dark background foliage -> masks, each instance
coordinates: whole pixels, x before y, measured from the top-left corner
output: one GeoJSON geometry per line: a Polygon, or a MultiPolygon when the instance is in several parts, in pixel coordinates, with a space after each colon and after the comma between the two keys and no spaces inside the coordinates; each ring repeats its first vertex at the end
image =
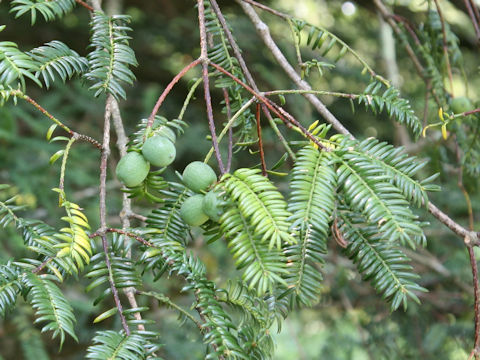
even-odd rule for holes
{"type": "MultiPolygon", "coordinates": [[[[422,276],[420,284],[430,291],[421,295],[421,306],[411,302],[407,310],[390,313],[389,308],[361,278],[337,246],[331,245],[323,273],[325,279],[321,303],[310,309],[304,309],[288,319],[281,334],[277,336],[277,359],[465,359],[473,338],[473,300],[467,251],[460,240],[427,214],[420,213],[432,223],[427,229],[428,246],[411,255],[417,272],[422,276]]],[[[127,100],[121,103],[123,116],[128,133],[132,133],[140,119],[147,117],[160,93],[175,74],[199,55],[197,14],[192,1],[124,1],[125,13],[132,16],[132,38],[130,43],[140,64],[134,71],[138,81],[127,91],[127,100]]],[[[0,107],[0,183],[14,184],[21,195],[16,201],[36,208],[30,215],[54,226],[61,215],[56,194],[47,190],[57,186],[59,167],[48,165],[49,156],[61,148],[56,143],[50,144],[44,140],[49,124],[28,105],[20,103],[16,106],[0,107]]],[[[95,326],[91,320],[102,311],[83,291],[84,286],[69,279],[67,296],[78,315],[76,328],[80,343],[68,339],[60,356],[57,352],[57,344],[33,329],[29,310],[17,311],[0,321],[0,359],[82,359],[95,330],[120,326],[115,317],[95,326]],[[40,346],[40,337],[46,346],[40,346]]],[[[379,36],[379,18],[367,1],[356,1],[356,12],[349,17],[341,11],[342,1],[278,1],[269,2],[274,6],[327,27],[358,51],[380,75],[386,73],[379,36]]],[[[0,4],[0,21],[7,26],[0,38],[16,41],[25,51],[54,39],[62,41],[83,56],[87,55],[89,13],[79,7],[62,19],[51,23],[40,20],[33,28],[27,15],[15,21],[6,1],[0,4]]],[[[97,137],[101,134],[104,98],[94,99],[78,79],[65,85],[56,82],[52,90],[31,88],[30,95],[51,112],[80,132],[97,137]]],[[[409,143],[410,151],[430,160],[423,174],[439,173],[443,192],[431,195],[436,204],[462,224],[467,224],[468,216],[464,198],[456,183],[453,155],[441,140],[439,131],[431,130],[438,133],[436,141],[409,143]]],[[[231,22],[245,57],[262,89],[285,89],[293,86],[276,64],[237,5],[225,0],[220,3],[231,22]]],[[[79,144],[71,154],[66,185],[77,203],[81,203],[90,219],[98,219],[98,154],[89,145],[79,144]]],[[[204,351],[199,334],[189,322],[179,327],[174,312],[151,301],[151,317],[157,320],[164,345],[160,354],[167,359],[201,359],[204,351]]],[[[385,114],[375,115],[357,106],[355,113],[347,100],[325,97],[324,101],[345,126],[361,138],[372,136],[398,144],[398,130],[385,114]]],[[[188,162],[202,159],[210,147],[203,97],[198,95],[189,108],[184,119],[190,126],[177,143],[177,158],[172,168],[180,172],[188,162]]],[[[478,98],[478,49],[466,14],[450,6],[445,10],[452,28],[459,37],[466,75],[455,73],[455,89],[462,94],[468,85],[470,99],[478,98]]],[[[334,71],[327,71],[323,77],[312,73],[310,79],[316,86],[333,91],[361,93],[366,84],[357,65],[345,61],[334,71]]],[[[200,236],[192,246],[207,265],[209,278],[225,282],[235,271],[225,247],[219,242],[207,247],[200,236]]],[[[425,85],[415,74],[410,61],[399,46],[397,63],[400,70],[402,95],[409,99],[420,118],[424,111],[425,85]]],[[[0,262],[24,255],[23,242],[13,229],[7,228],[0,231],[0,262]]],[[[171,119],[179,114],[189,83],[184,80],[175,88],[162,108],[161,115],[171,119]]],[[[302,97],[288,98],[286,107],[306,125],[319,118],[302,97]]],[[[108,204],[111,215],[121,210],[119,185],[112,170],[120,155],[113,153],[107,185],[110,190],[108,204]]],[[[271,15],[263,15],[272,26],[272,33],[293,60],[294,50],[288,29],[271,15]]],[[[403,1],[394,9],[415,23],[426,22],[426,13],[418,1],[403,1]]],[[[268,165],[273,165],[283,153],[273,133],[266,129],[264,141],[268,165]]],[[[162,281],[147,285],[174,297],[177,302],[188,306],[190,299],[179,297],[178,292],[182,282],[162,281]]],[[[464,180],[471,197],[474,213],[480,211],[479,183],[477,177],[466,174],[464,180]]],[[[257,159],[239,152],[234,158],[233,168],[254,165],[257,159]]],[[[151,204],[139,202],[134,210],[144,214],[151,204]]],[[[430,122],[436,122],[436,112],[433,107],[427,115],[430,122]]],[[[221,91],[213,93],[216,104],[221,100],[221,91]]],[[[188,81],[200,74],[193,72],[185,76],[188,81]]],[[[108,222],[118,224],[120,220],[113,216],[108,222]]],[[[175,178],[170,169],[167,178],[175,178]]]]}

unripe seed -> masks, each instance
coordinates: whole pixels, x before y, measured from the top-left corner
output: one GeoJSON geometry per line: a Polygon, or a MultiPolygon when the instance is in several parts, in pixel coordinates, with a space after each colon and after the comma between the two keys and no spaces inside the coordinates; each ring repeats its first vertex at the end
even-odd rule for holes
{"type": "Polygon", "coordinates": [[[190,197],[185,200],[180,209],[180,216],[188,225],[193,226],[199,226],[206,222],[209,218],[203,211],[202,206],[203,208],[203,203],[204,195],[198,194],[190,197]]]}
{"type": "Polygon", "coordinates": [[[450,107],[454,114],[460,114],[474,109],[474,107],[472,103],[467,97],[461,96],[455,98],[451,100],[450,107]]]}
{"type": "Polygon", "coordinates": [[[183,175],[183,181],[185,185],[193,191],[198,192],[206,191],[210,185],[212,185],[217,179],[216,175],[212,168],[209,165],[199,161],[191,162],[184,170],[183,175]]]}
{"type": "Polygon", "coordinates": [[[151,164],[156,166],[163,167],[170,165],[174,161],[176,154],[176,150],[174,144],[167,138],[159,135],[155,135],[155,136],[148,138],[145,142],[142,148],[142,154],[151,164]]]}
{"type": "Polygon", "coordinates": [[[206,194],[203,200],[203,212],[211,219],[216,222],[219,222],[220,218],[223,213],[223,201],[220,199],[218,194],[212,190],[206,194]]]}
{"type": "Polygon", "coordinates": [[[130,152],[123,156],[117,165],[116,170],[116,174],[118,179],[128,187],[134,187],[140,185],[144,180],[147,176],[150,169],[150,164],[145,159],[142,155],[137,152],[130,152]]]}
{"type": "Polygon", "coordinates": [[[176,139],[176,135],[174,131],[169,127],[165,125],[162,125],[159,129],[155,129],[155,132],[156,136],[162,136],[167,138],[173,143],[175,143],[176,139]]]}

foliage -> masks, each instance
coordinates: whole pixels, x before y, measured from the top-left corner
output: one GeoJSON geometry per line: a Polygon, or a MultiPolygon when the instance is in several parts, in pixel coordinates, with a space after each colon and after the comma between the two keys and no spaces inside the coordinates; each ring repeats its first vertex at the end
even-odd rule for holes
{"type": "Polygon", "coordinates": [[[27,290],[27,300],[35,310],[37,318],[35,322],[48,322],[43,326],[42,331],[53,331],[53,338],[60,335],[60,347],[65,339],[65,334],[68,334],[75,339],[77,338],[74,332],[75,315],[72,308],[62,292],[54,282],[55,277],[46,275],[39,275],[28,273],[24,275],[23,284],[27,290]]]}
{"type": "Polygon", "coordinates": [[[87,359],[120,359],[124,360],[145,359],[146,355],[144,349],[144,338],[140,335],[135,334],[127,335],[129,336],[113,331],[105,331],[97,333],[93,340],[94,344],[88,350],[87,359]]]}
{"type": "Polygon", "coordinates": [[[132,30],[125,25],[129,22],[129,17],[121,15],[111,16],[107,16],[101,13],[95,13],[91,24],[92,30],[91,45],[93,49],[88,55],[89,72],[85,74],[86,78],[95,83],[89,88],[95,91],[95,96],[105,93],[110,94],[116,98],[126,98],[126,93],[122,86],[122,83],[133,84],[135,77],[128,66],[136,66],[137,62],[133,51],[128,42],[129,37],[127,32],[132,30]]]}
{"type": "Polygon", "coordinates": [[[86,58],[80,57],[78,53],[72,50],[62,42],[54,40],[40,47],[34,49],[29,52],[29,54],[34,60],[38,62],[39,70],[34,74],[38,78],[42,78],[47,88],[50,86],[50,82],[54,82],[56,74],[58,76],[65,82],[67,79],[71,79],[74,74],[81,75],[86,71],[88,63],[86,58]]]}
{"type": "MultiPolygon", "coordinates": [[[[2,41],[0,44],[0,82],[3,87],[10,85],[13,81],[19,81],[19,85],[24,90],[26,85],[25,81],[25,77],[30,79],[37,83],[40,87],[41,85],[38,79],[34,76],[33,72],[38,70],[38,66],[34,60],[27,54],[19,50],[17,44],[9,41],[2,41]]],[[[13,87],[17,87],[14,83],[13,87]]]]}
{"type": "MultiPolygon", "coordinates": [[[[304,321],[314,329],[327,329],[325,357],[361,358],[358,348],[379,358],[394,348],[392,358],[413,358],[425,350],[415,348],[406,320],[415,318],[436,301],[449,301],[435,293],[444,286],[464,286],[464,266],[443,265],[429,253],[437,250],[447,262],[450,254],[439,245],[444,238],[426,244],[430,232],[424,210],[429,206],[431,193],[440,191],[434,180],[448,181],[445,170],[465,174],[465,186],[458,180],[471,207],[457,211],[472,214],[478,205],[468,196],[478,188],[479,159],[477,114],[451,114],[449,74],[465,71],[455,26],[448,26],[430,1],[416,38],[406,22],[399,25],[401,44],[417,44],[413,50],[425,67],[420,76],[426,82],[427,104],[440,115],[446,144],[430,138],[404,147],[392,145],[391,119],[411,130],[416,141],[431,119],[426,113],[423,124],[419,119],[420,95],[406,86],[397,89],[368,63],[374,60],[356,31],[342,31],[342,19],[334,30],[283,14],[268,19],[274,39],[278,38],[289,59],[296,58],[298,75],[313,86],[310,96],[326,97],[330,111],[359,134],[335,133],[330,125],[322,124],[301,100],[285,102],[285,96],[300,94],[264,53],[252,45],[253,28],[242,15],[227,16],[227,24],[258,84],[253,84],[234,51],[235,46],[214,9],[215,3],[205,0],[205,24],[208,62],[218,64],[238,80],[208,66],[208,77],[216,84],[204,97],[214,109],[202,102],[204,96],[196,93],[202,80],[188,72],[172,91],[152,84],[166,84],[194,57],[197,28],[193,21],[195,8],[190,4],[173,22],[149,13],[161,29],[157,30],[143,18],[148,14],[132,5],[127,15],[108,15],[100,11],[89,13],[86,5],[71,14],[76,1],[13,0],[10,7],[16,19],[30,13],[31,24],[42,28],[37,15],[66,27],[70,19],[81,20],[84,41],[89,26],[88,56],[83,57],[73,36],[35,43],[5,32],[13,40],[0,42],[0,147],[0,160],[18,157],[27,170],[19,176],[16,164],[6,161],[7,172],[0,171],[0,181],[32,183],[31,187],[0,185],[0,224],[2,228],[0,263],[0,324],[24,331],[35,345],[43,341],[38,330],[52,334],[53,344],[39,345],[39,357],[48,357],[59,343],[63,358],[114,359],[178,358],[275,359],[275,327],[280,332],[288,316],[287,334],[304,321]],[[205,136],[212,148],[204,160],[207,164],[217,144],[228,168],[210,188],[224,213],[198,227],[186,225],[179,209],[193,193],[182,181],[181,170],[190,160],[201,161],[205,136]],[[176,133],[177,160],[171,165],[149,173],[140,186],[120,188],[112,168],[126,150],[140,153],[146,137],[163,134],[166,127],[176,133]],[[244,87],[241,82],[263,89],[279,89],[279,104],[244,87]],[[352,115],[329,96],[351,99],[366,106],[352,115]],[[419,277],[428,266],[450,278],[447,285],[430,284],[434,275],[419,277]],[[255,102],[266,104],[268,123],[253,113],[255,102]],[[59,175],[58,206],[47,191],[59,175]],[[357,336],[342,338],[344,349],[334,337],[348,326],[357,336]],[[112,132],[106,126],[102,142],[102,125],[90,119],[102,119],[111,115],[112,132]],[[287,41],[277,33],[290,29],[294,38],[287,41]],[[174,321],[183,327],[171,326],[169,310],[179,318],[174,321]],[[161,91],[162,108],[151,111],[161,91]],[[190,342],[195,331],[204,346],[190,342]],[[30,173],[30,168],[40,163],[51,164],[30,173]],[[98,167],[100,162],[100,208],[98,204],[98,167]],[[131,68],[137,66],[136,53],[142,65],[134,75],[131,68]],[[64,149],[54,149],[58,141],[68,142],[64,149]],[[389,304],[391,317],[384,316],[385,303],[389,304]],[[46,87],[47,96],[30,84],[46,87]],[[403,325],[383,331],[395,321],[403,325]],[[374,290],[359,284],[360,277],[374,290]],[[42,120],[55,122],[50,129],[42,120]],[[348,352],[354,342],[358,352],[348,352]],[[30,52],[19,50],[29,43],[30,52]],[[126,84],[136,87],[127,93],[126,84]],[[424,258],[420,267],[413,263],[424,258]],[[394,312],[402,306],[405,313],[394,312]],[[47,141],[40,139],[46,131],[47,141]]],[[[32,346],[22,345],[25,358],[32,358],[32,346]]],[[[184,4],[172,4],[161,17],[184,4]]],[[[405,82],[413,81],[402,67],[405,82]]],[[[226,13],[235,5],[221,4],[226,13]]]]}
{"type": "Polygon", "coordinates": [[[296,228],[299,234],[299,242],[287,248],[286,252],[290,263],[294,265],[290,267],[288,283],[295,289],[295,296],[301,303],[309,305],[317,300],[320,295],[322,276],[317,266],[324,262],[322,257],[327,251],[327,241],[331,219],[335,205],[335,193],[337,185],[337,175],[332,166],[332,157],[330,153],[317,151],[313,146],[307,146],[299,151],[290,185],[292,190],[289,201],[289,209],[292,213],[291,220],[292,226],[296,228]]]}
{"type": "Polygon", "coordinates": [[[52,21],[57,18],[60,18],[72,10],[75,4],[75,0],[55,0],[51,1],[45,0],[13,0],[11,12],[15,12],[15,15],[17,18],[21,16],[26,13],[30,13],[31,17],[31,24],[34,25],[36,21],[37,17],[37,12],[41,14],[46,21],[52,21]]]}

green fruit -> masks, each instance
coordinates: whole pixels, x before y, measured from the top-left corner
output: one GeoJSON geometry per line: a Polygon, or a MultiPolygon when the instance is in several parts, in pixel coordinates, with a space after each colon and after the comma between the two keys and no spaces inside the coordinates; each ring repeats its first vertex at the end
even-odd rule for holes
{"type": "Polygon", "coordinates": [[[159,136],[162,136],[167,138],[173,143],[175,143],[176,139],[176,135],[174,131],[169,127],[165,125],[161,125],[158,130],[156,128],[155,130],[155,134],[159,136]]]}
{"type": "Polygon", "coordinates": [[[128,152],[125,156],[121,158],[116,168],[116,174],[118,179],[128,187],[134,187],[140,185],[148,175],[150,169],[150,165],[145,159],[142,155],[137,152],[128,152]]]}
{"type": "Polygon", "coordinates": [[[217,180],[216,174],[213,170],[209,165],[199,161],[191,162],[184,170],[183,175],[183,181],[186,186],[192,190],[196,192],[200,192],[204,191],[217,180]]]}
{"type": "Polygon", "coordinates": [[[452,111],[455,113],[453,114],[458,114],[473,110],[474,108],[473,104],[472,103],[467,97],[461,96],[462,97],[457,97],[451,100],[450,106],[452,111]]]}
{"type": "Polygon", "coordinates": [[[204,195],[198,194],[190,197],[185,200],[180,209],[180,217],[184,220],[186,224],[193,226],[199,226],[206,222],[209,218],[202,210],[204,195]]]}
{"type": "Polygon", "coordinates": [[[220,199],[218,194],[213,191],[209,191],[205,196],[203,200],[203,212],[211,219],[216,222],[219,222],[221,216],[224,212],[223,209],[223,201],[220,199]]]}
{"type": "Polygon", "coordinates": [[[151,164],[156,166],[163,167],[170,165],[174,161],[176,154],[176,150],[174,144],[167,138],[159,135],[155,135],[155,136],[148,138],[145,142],[142,149],[142,154],[151,164]]]}

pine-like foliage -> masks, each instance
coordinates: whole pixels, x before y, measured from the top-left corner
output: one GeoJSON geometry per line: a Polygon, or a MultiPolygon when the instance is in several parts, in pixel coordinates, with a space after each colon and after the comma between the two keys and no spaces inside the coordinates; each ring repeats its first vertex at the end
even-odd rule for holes
{"type": "MultiPolygon", "coordinates": [[[[63,282],[63,276],[67,273],[77,272],[75,264],[70,257],[57,257],[58,249],[64,236],[57,236],[56,230],[52,227],[38,220],[25,219],[17,216],[15,212],[23,209],[24,206],[15,205],[16,195],[4,201],[0,201],[0,226],[6,226],[12,222],[20,233],[21,232],[26,247],[38,255],[38,259],[24,259],[22,263],[22,267],[35,267],[48,259],[45,266],[63,282]]],[[[10,185],[0,184],[0,191],[9,189],[10,185]]]]}
{"type": "Polygon", "coordinates": [[[97,333],[93,340],[94,344],[88,348],[88,353],[86,357],[88,359],[104,360],[106,359],[133,360],[146,359],[146,353],[144,349],[145,340],[144,336],[134,333],[127,336],[122,332],[119,333],[111,330],[107,330],[98,332],[97,333]]]}
{"type": "Polygon", "coordinates": [[[359,104],[364,104],[366,108],[370,109],[375,113],[380,113],[385,109],[388,115],[400,123],[408,126],[417,138],[420,135],[422,130],[422,124],[414,112],[408,100],[405,99],[400,96],[400,91],[392,86],[388,87],[382,94],[377,94],[385,85],[378,81],[374,81],[369,84],[364,91],[364,93],[358,97],[359,104]]]}
{"type": "MultiPolygon", "coordinates": [[[[134,266],[131,259],[126,256],[129,248],[124,246],[124,237],[115,234],[109,243],[111,244],[108,255],[110,264],[110,270],[107,265],[103,249],[92,257],[91,261],[93,265],[85,277],[92,279],[91,283],[85,289],[88,293],[99,286],[102,291],[99,296],[95,299],[94,304],[100,303],[103,299],[111,294],[111,287],[110,282],[111,280],[117,289],[121,289],[131,287],[141,288],[141,279],[134,266]]],[[[94,323],[106,319],[100,315],[99,320],[95,319],[94,323]]],[[[117,309],[113,308],[114,310],[108,310],[112,312],[117,309]]]]}
{"type": "Polygon", "coordinates": [[[187,197],[191,195],[191,191],[185,188],[182,184],[170,182],[169,184],[169,188],[162,191],[163,199],[163,203],[161,207],[152,211],[147,218],[147,223],[150,228],[156,229],[159,231],[152,240],[155,245],[157,245],[154,241],[157,239],[161,239],[167,241],[175,241],[186,244],[188,230],[188,226],[183,221],[180,216],[180,208],[187,197]]]}
{"type": "Polygon", "coordinates": [[[268,291],[272,292],[276,284],[285,283],[282,277],[287,273],[285,255],[277,248],[270,248],[254,230],[247,219],[237,206],[232,206],[223,214],[220,220],[222,234],[228,239],[228,246],[235,260],[236,267],[243,270],[243,280],[249,283],[249,289],[256,288],[258,296],[264,294],[268,291]]]}
{"type": "Polygon", "coordinates": [[[186,253],[186,250],[180,242],[173,240],[168,240],[162,237],[153,236],[150,241],[156,245],[156,255],[162,257],[164,262],[168,265],[170,272],[173,272],[185,278],[188,284],[182,289],[185,291],[191,290],[196,296],[196,301],[194,306],[204,319],[203,331],[204,337],[204,342],[211,345],[211,351],[207,358],[213,359],[221,355],[227,355],[233,358],[244,359],[248,359],[247,355],[240,345],[235,335],[235,326],[232,321],[230,316],[226,313],[219,302],[216,298],[216,289],[215,284],[207,279],[205,266],[201,261],[193,256],[186,253]]]}
{"type": "Polygon", "coordinates": [[[34,309],[37,318],[35,322],[46,322],[42,329],[42,332],[49,331],[53,331],[53,338],[59,336],[61,345],[64,343],[66,333],[76,340],[77,340],[74,330],[74,325],[76,320],[71,306],[58,287],[54,282],[54,277],[50,275],[38,275],[31,273],[25,273],[22,280],[27,292],[27,299],[34,309]]]}
{"type": "Polygon", "coordinates": [[[69,257],[74,261],[78,269],[82,271],[85,264],[88,264],[92,255],[92,250],[89,237],[85,231],[91,228],[88,223],[88,220],[77,204],[64,200],[61,205],[65,207],[67,216],[60,218],[69,224],[69,227],[62,228],[59,232],[53,235],[56,238],[62,242],[55,245],[56,248],[60,249],[56,255],[58,258],[69,257]]]}
{"type": "Polygon", "coordinates": [[[322,278],[318,268],[323,262],[322,255],[326,253],[327,249],[326,245],[329,232],[329,225],[335,204],[335,197],[337,178],[333,165],[331,153],[319,151],[312,146],[306,146],[298,152],[298,156],[296,161],[290,186],[292,191],[289,199],[288,210],[293,214],[290,218],[293,228],[297,230],[299,237],[298,243],[288,247],[286,251],[290,265],[288,281],[289,287],[294,289],[295,300],[303,304],[310,305],[317,300],[320,293],[322,278]]]}
{"type": "Polygon", "coordinates": [[[280,250],[283,243],[291,244],[296,242],[294,238],[289,231],[289,224],[287,220],[290,214],[286,209],[286,204],[281,194],[271,182],[265,177],[259,174],[260,170],[244,168],[246,169],[239,169],[232,174],[225,174],[222,179],[225,188],[231,199],[236,202],[240,211],[244,218],[248,219],[256,234],[261,235],[261,242],[269,240],[269,249],[275,246],[280,250]]]}
{"type": "Polygon", "coordinates": [[[91,24],[92,30],[91,46],[94,48],[92,52],[88,54],[89,72],[85,74],[86,78],[94,83],[89,89],[95,90],[95,96],[105,93],[110,94],[116,98],[126,98],[126,93],[123,87],[123,83],[133,84],[135,77],[129,66],[136,66],[137,62],[133,51],[129,45],[128,41],[130,38],[126,33],[132,30],[125,25],[131,20],[129,16],[123,15],[107,16],[102,13],[96,12],[93,17],[91,24]]]}
{"type": "Polygon", "coordinates": [[[17,297],[20,292],[22,288],[22,282],[21,276],[22,272],[10,262],[4,265],[0,265],[0,317],[4,317],[13,306],[15,305],[17,297]]]}
{"type": "Polygon", "coordinates": [[[423,232],[419,225],[416,221],[416,217],[411,210],[408,202],[398,188],[390,183],[391,178],[376,166],[371,166],[371,162],[356,157],[346,156],[341,161],[337,169],[338,178],[338,182],[345,200],[350,208],[363,214],[370,223],[378,226],[379,231],[383,233],[384,239],[393,242],[399,240],[403,243],[407,243],[415,248],[415,239],[423,236],[423,232]]]}
{"type": "Polygon", "coordinates": [[[54,40],[44,45],[30,51],[28,54],[37,62],[38,70],[35,74],[36,78],[41,78],[48,89],[50,87],[50,83],[55,81],[56,76],[59,76],[63,82],[71,78],[75,75],[81,75],[87,71],[88,67],[88,62],[86,58],[82,57],[62,42],[54,40]]]}
{"type": "MultiPolygon", "coordinates": [[[[427,161],[420,161],[415,157],[408,156],[402,147],[395,147],[385,142],[380,142],[373,138],[368,138],[360,142],[351,142],[351,148],[342,157],[356,163],[369,164],[369,166],[376,167],[379,173],[383,173],[389,177],[389,182],[400,190],[402,194],[410,203],[419,207],[424,203],[428,203],[427,191],[438,191],[441,189],[436,185],[430,183],[438,175],[434,175],[424,180],[417,180],[413,177],[426,165],[427,161]]],[[[348,147],[348,141],[343,146],[348,147]]]]}
{"type": "Polygon", "coordinates": [[[274,306],[269,306],[270,304],[261,297],[256,296],[255,292],[246,288],[240,281],[236,282],[230,281],[225,289],[217,290],[217,296],[220,301],[224,302],[237,311],[242,320],[237,327],[238,336],[241,341],[241,345],[245,350],[250,359],[271,359],[270,354],[272,354],[274,345],[273,340],[270,334],[271,329],[275,322],[281,323],[282,316],[274,306]]]}
{"type": "Polygon", "coordinates": [[[391,310],[395,310],[402,304],[406,310],[408,297],[419,303],[419,300],[413,291],[427,291],[415,282],[419,278],[413,271],[412,266],[408,264],[410,260],[398,247],[384,240],[375,227],[366,225],[362,220],[355,217],[355,215],[343,213],[340,215],[341,223],[340,230],[349,243],[345,251],[348,257],[352,259],[356,265],[364,280],[370,281],[377,292],[381,293],[383,298],[391,302],[391,310]]]}
{"type": "Polygon", "coordinates": [[[37,17],[37,12],[41,14],[46,21],[51,21],[57,18],[63,17],[63,16],[71,11],[75,5],[75,0],[13,0],[11,12],[17,13],[15,15],[16,19],[26,13],[31,13],[31,25],[35,24],[37,17]]]}
{"type": "Polygon", "coordinates": [[[34,72],[38,71],[38,64],[28,54],[21,51],[15,43],[8,41],[2,41],[0,44],[0,84],[5,87],[10,86],[15,88],[20,86],[23,90],[26,87],[25,78],[29,78],[40,86],[41,86],[41,82],[35,77],[34,72]]]}

